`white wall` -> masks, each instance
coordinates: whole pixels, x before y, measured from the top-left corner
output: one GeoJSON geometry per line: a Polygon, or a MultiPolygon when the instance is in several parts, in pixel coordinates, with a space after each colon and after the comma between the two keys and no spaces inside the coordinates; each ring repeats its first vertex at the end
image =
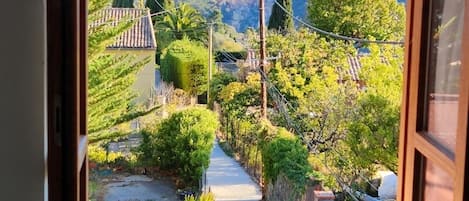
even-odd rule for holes
{"type": "Polygon", "coordinates": [[[123,55],[127,54],[131,56],[135,56],[135,62],[141,61],[148,58],[150,59],[148,63],[137,73],[136,79],[132,87],[133,89],[138,95],[135,99],[135,103],[140,104],[146,104],[151,96],[152,91],[155,86],[155,70],[156,72],[155,52],[156,50],[149,49],[145,50],[131,50],[121,49],[119,50],[114,49],[110,50],[106,50],[106,52],[118,55],[123,55]]]}
{"type": "Polygon", "coordinates": [[[0,8],[0,127],[0,200],[23,201],[34,201],[47,200],[45,193],[47,189],[45,180],[46,174],[45,150],[46,145],[45,140],[45,95],[46,43],[45,36],[46,32],[45,19],[45,0],[15,0],[13,1],[2,1],[0,8]]]}

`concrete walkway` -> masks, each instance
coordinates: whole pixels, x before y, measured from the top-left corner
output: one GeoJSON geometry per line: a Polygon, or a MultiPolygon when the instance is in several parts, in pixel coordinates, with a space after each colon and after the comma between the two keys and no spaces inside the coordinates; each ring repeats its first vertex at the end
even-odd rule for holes
{"type": "Polygon", "coordinates": [[[216,201],[259,201],[263,197],[259,187],[250,177],[240,165],[233,159],[226,155],[220,147],[216,140],[212,153],[209,167],[207,171],[207,188],[215,195],[216,201]]]}
{"type": "Polygon", "coordinates": [[[165,179],[155,180],[146,176],[142,175],[129,175],[131,176],[115,175],[116,178],[111,181],[108,181],[103,190],[105,193],[104,197],[104,201],[177,201],[179,200],[176,195],[176,191],[174,186],[169,179],[165,179]]]}

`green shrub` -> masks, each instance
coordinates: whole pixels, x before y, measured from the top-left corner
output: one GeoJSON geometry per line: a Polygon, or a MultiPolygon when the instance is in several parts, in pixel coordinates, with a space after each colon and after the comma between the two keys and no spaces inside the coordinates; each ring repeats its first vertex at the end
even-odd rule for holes
{"type": "Polygon", "coordinates": [[[98,145],[89,145],[88,148],[88,152],[89,160],[97,163],[98,164],[114,163],[115,162],[119,159],[124,157],[123,156],[122,153],[118,152],[108,152],[102,147],[98,145]]]}
{"type": "Polygon", "coordinates": [[[214,139],[216,131],[218,127],[218,120],[216,114],[209,110],[202,108],[190,108],[173,114],[167,119],[163,120],[156,130],[154,134],[146,135],[146,140],[150,145],[143,143],[147,151],[151,151],[148,155],[153,158],[153,162],[160,166],[162,169],[175,170],[184,182],[185,184],[194,186],[198,183],[198,179],[201,178],[203,170],[208,167],[214,139]]]}
{"type": "Polygon", "coordinates": [[[292,183],[294,192],[298,197],[304,193],[310,171],[310,166],[308,162],[308,151],[298,138],[281,127],[277,132],[277,136],[270,141],[266,143],[262,151],[264,167],[264,177],[268,184],[269,183],[274,184],[279,175],[285,175],[288,180],[292,183]]]}
{"type": "Polygon", "coordinates": [[[232,82],[234,82],[236,81],[236,77],[228,73],[216,73],[212,78],[210,84],[210,98],[209,102],[212,106],[214,101],[220,102],[219,96],[219,92],[226,86],[232,82]]]}
{"type": "Polygon", "coordinates": [[[173,83],[175,87],[182,89],[192,95],[199,95],[207,91],[208,65],[208,49],[197,43],[185,38],[185,39],[172,42],[163,52],[161,64],[161,73],[164,81],[173,83]]]}

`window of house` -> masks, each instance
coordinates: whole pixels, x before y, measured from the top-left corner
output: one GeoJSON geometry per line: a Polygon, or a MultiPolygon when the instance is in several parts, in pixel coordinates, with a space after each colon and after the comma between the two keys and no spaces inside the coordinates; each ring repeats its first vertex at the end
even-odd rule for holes
{"type": "Polygon", "coordinates": [[[467,133],[469,73],[469,59],[463,56],[469,54],[469,17],[467,13],[469,1],[465,0],[431,0],[427,1],[410,1],[408,5],[408,14],[406,48],[405,95],[402,113],[400,145],[400,182],[398,200],[424,200],[428,201],[447,200],[466,200],[468,192],[464,187],[468,180],[466,173],[467,133]]]}

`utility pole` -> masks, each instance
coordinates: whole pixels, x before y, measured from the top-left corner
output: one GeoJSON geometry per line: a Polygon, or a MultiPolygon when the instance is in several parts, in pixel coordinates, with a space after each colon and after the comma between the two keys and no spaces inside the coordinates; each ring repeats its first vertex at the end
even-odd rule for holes
{"type": "Polygon", "coordinates": [[[209,56],[208,63],[209,61],[208,68],[208,80],[207,97],[207,104],[209,103],[210,95],[210,85],[212,74],[212,63],[213,45],[213,23],[210,23],[209,30],[209,48],[208,46],[209,52],[209,56]]]}
{"type": "Polygon", "coordinates": [[[265,19],[264,0],[259,0],[259,11],[260,43],[260,57],[261,89],[261,116],[264,118],[268,117],[267,116],[267,98],[266,81],[264,75],[266,75],[267,74],[266,69],[266,54],[265,33],[265,19]]]}

